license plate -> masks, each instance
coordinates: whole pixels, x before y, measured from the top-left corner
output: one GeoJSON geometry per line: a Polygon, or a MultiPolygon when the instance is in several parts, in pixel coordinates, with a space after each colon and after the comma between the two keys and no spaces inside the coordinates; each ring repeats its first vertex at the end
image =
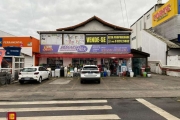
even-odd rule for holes
{"type": "Polygon", "coordinates": [[[25,80],[30,80],[30,78],[25,78],[25,80]]]}

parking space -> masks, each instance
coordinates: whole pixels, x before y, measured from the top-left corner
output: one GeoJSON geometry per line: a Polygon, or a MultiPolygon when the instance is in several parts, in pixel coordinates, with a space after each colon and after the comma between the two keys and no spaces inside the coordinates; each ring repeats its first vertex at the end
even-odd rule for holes
{"type": "Polygon", "coordinates": [[[12,99],[16,99],[20,95],[22,99],[44,99],[44,97],[50,99],[60,99],[64,98],[68,99],[79,98],[121,98],[144,97],[180,97],[180,82],[179,78],[159,75],[154,75],[150,78],[136,77],[132,78],[128,77],[124,78],[120,77],[103,77],[100,84],[97,83],[92,81],[81,84],[79,78],[74,78],[70,77],[66,78],[61,77],[59,78],[52,78],[49,80],[44,80],[40,85],[36,82],[30,82],[23,84],[19,84],[18,82],[13,84],[2,86],[0,88],[1,93],[5,96],[3,97],[2,95],[1,99],[7,99],[6,100],[10,97],[12,99]],[[36,98],[33,97],[36,96],[36,98]]]}

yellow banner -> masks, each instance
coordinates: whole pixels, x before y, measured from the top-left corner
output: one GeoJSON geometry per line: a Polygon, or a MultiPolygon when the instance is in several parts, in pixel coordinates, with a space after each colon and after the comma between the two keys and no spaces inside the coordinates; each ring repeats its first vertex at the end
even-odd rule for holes
{"type": "Polygon", "coordinates": [[[108,35],[108,44],[130,44],[130,36],[128,35],[108,35]]]}
{"type": "Polygon", "coordinates": [[[161,7],[155,12],[153,13],[152,18],[152,27],[154,27],[162,23],[171,18],[177,14],[178,14],[178,0],[169,0],[168,2],[161,7]]]}

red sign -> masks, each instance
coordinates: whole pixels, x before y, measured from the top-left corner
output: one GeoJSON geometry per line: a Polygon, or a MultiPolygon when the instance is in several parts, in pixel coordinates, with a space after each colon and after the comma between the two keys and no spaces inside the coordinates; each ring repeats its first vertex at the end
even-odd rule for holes
{"type": "Polygon", "coordinates": [[[0,50],[0,65],[1,63],[3,58],[5,54],[6,50],[0,50]]]}
{"type": "Polygon", "coordinates": [[[14,112],[8,112],[7,115],[7,120],[16,120],[16,113],[14,112]]]}
{"type": "Polygon", "coordinates": [[[153,20],[156,21],[160,20],[161,19],[167,15],[167,13],[171,11],[171,5],[169,4],[163,8],[153,16],[153,20]]]}

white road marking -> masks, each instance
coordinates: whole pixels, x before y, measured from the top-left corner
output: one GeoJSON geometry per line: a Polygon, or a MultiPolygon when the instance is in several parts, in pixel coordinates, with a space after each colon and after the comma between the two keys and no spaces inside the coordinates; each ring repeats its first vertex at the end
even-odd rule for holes
{"type": "Polygon", "coordinates": [[[36,111],[60,111],[75,110],[107,110],[112,109],[112,107],[107,105],[103,106],[85,106],[71,107],[47,107],[33,108],[2,108],[4,109],[0,108],[0,112],[13,112],[11,111],[16,112],[20,112],[31,111],[29,112],[36,111]]]}
{"type": "Polygon", "coordinates": [[[168,120],[180,120],[180,119],[174,116],[169,113],[158,107],[143,99],[135,99],[138,101],[143,104],[149,108],[163,117],[168,120]]]}
{"type": "Polygon", "coordinates": [[[0,102],[0,105],[17,105],[24,104],[22,105],[29,104],[64,104],[79,103],[107,103],[107,100],[76,100],[78,101],[74,100],[74,101],[67,100],[65,101],[36,101],[22,102],[0,102]]]}
{"type": "MultiPolygon", "coordinates": [[[[120,120],[120,119],[117,115],[113,114],[107,114],[103,115],[80,115],[64,116],[45,116],[29,117],[17,117],[17,120],[101,120],[99,119],[104,120],[102,119],[107,120],[107,119],[114,120],[120,120]]],[[[0,120],[4,120],[6,119],[0,118],[0,120]]]]}

